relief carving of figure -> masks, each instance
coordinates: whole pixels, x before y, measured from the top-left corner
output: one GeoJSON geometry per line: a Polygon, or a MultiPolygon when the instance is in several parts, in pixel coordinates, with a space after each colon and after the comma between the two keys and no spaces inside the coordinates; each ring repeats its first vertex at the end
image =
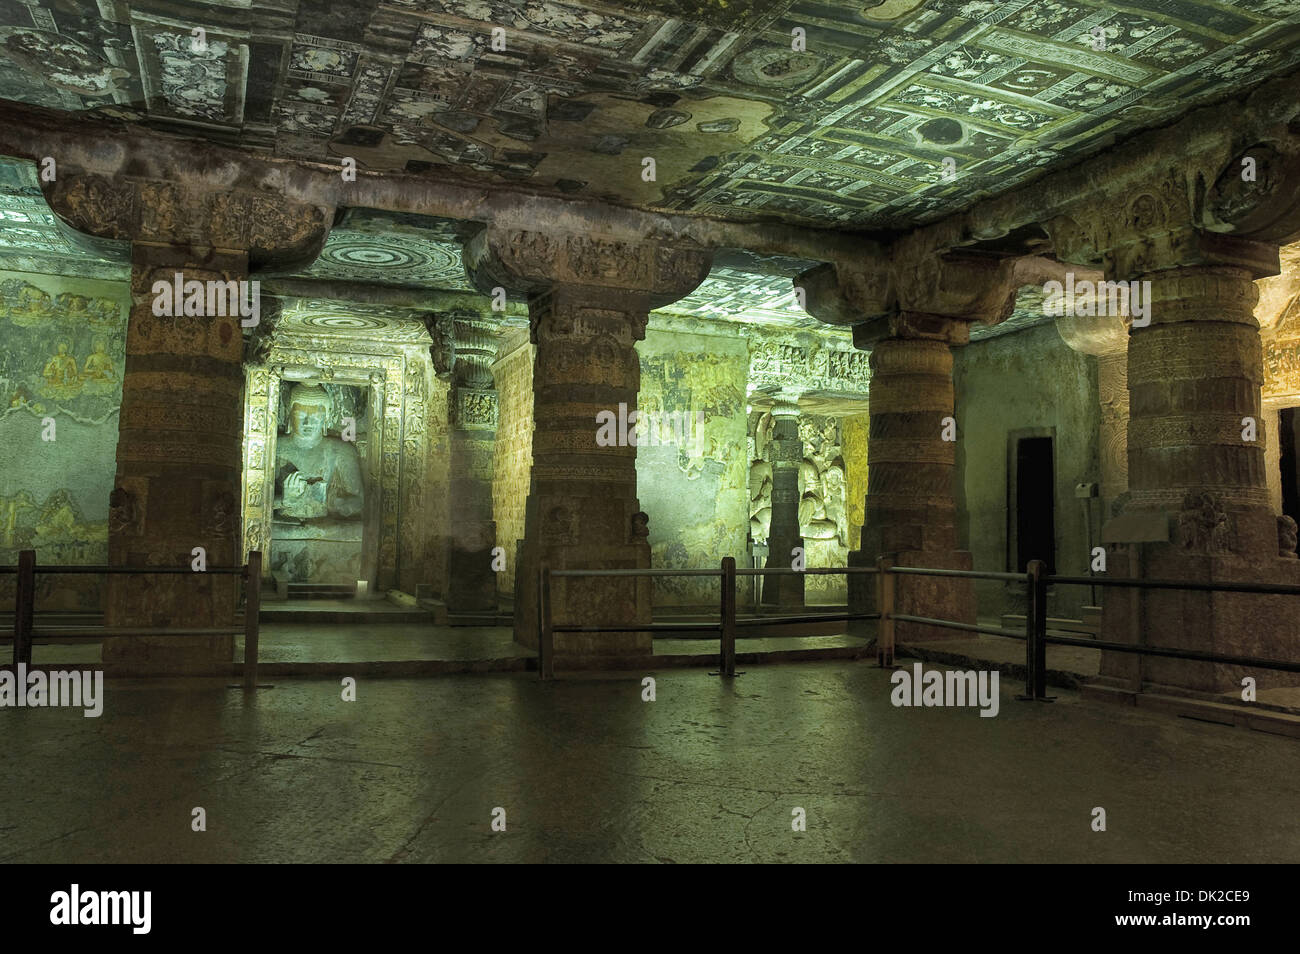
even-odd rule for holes
{"type": "Polygon", "coordinates": [[[769,535],[771,519],[772,471],[771,463],[758,458],[751,463],[749,482],[751,499],[750,504],[750,537],[757,543],[765,543],[769,535]]]}
{"type": "Polygon", "coordinates": [[[1297,521],[1288,515],[1279,515],[1277,519],[1279,553],[1280,557],[1293,559],[1297,557],[1297,521]]]}
{"type": "Polygon", "coordinates": [[[1186,494],[1178,519],[1179,535],[1183,546],[1188,549],[1203,552],[1227,552],[1230,548],[1230,526],[1220,498],[1207,492],[1199,494],[1186,494]]]}
{"type": "Polygon", "coordinates": [[[289,434],[278,441],[276,452],[276,488],[275,509],[280,515],[305,520],[327,518],[356,519],[361,513],[364,502],[364,488],[358,455],[354,445],[325,433],[329,407],[329,395],[318,385],[297,384],[291,391],[288,420],[289,434]]]}
{"type": "Polygon", "coordinates": [[[136,527],[136,511],[134,495],[122,487],[117,487],[110,493],[109,528],[110,532],[115,534],[135,532],[136,527]]]}

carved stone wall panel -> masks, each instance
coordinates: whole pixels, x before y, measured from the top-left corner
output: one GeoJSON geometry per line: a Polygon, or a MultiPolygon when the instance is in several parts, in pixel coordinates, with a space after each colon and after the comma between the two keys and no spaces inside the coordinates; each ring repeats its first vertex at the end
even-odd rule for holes
{"type": "Polygon", "coordinates": [[[748,335],[751,350],[748,381],[749,391],[776,391],[795,381],[804,392],[814,391],[848,395],[866,395],[869,389],[870,373],[870,359],[866,352],[853,349],[847,344],[822,342],[795,335],[775,335],[755,330],[748,335]]]}
{"type": "Polygon", "coordinates": [[[1265,343],[1263,360],[1265,373],[1264,392],[1267,397],[1275,399],[1300,395],[1300,340],[1291,339],[1282,341],[1270,340],[1265,343]]]}

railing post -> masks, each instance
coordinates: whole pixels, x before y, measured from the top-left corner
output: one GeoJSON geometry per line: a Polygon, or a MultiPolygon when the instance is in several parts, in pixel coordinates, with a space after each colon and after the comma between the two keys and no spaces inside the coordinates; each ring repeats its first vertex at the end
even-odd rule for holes
{"type": "Polygon", "coordinates": [[[256,550],[248,552],[248,562],[245,568],[245,605],[244,688],[252,691],[257,685],[257,672],[259,653],[259,635],[261,571],[262,554],[256,550]]]}
{"type": "Polygon", "coordinates": [[[30,666],[32,661],[32,639],[34,615],[36,550],[22,550],[19,554],[14,627],[14,641],[13,658],[14,664],[24,663],[30,666]]]}
{"type": "Polygon", "coordinates": [[[721,640],[720,673],[721,677],[734,677],[736,657],[736,565],[734,557],[728,556],[722,559],[721,596],[721,640]]]}
{"type": "Polygon", "coordinates": [[[877,649],[878,665],[882,668],[894,666],[895,640],[895,623],[893,616],[895,609],[895,576],[891,571],[892,560],[886,556],[879,556],[876,562],[877,570],[876,589],[877,597],[876,604],[880,616],[877,629],[877,649]]]}
{"type": "Polygon", "coordinates": [[[1046,695],[1046,631],[1047,627],[1046,588],[1044,577],[1045,563],[1040,560],[1030,560],[1027,565],[1026,666],[1026,697],[1036,700],[1043,700],[1046,695]]]}
{"type": "Polygon", "coordinates": [[[554,678],[554,648],[550,599],[550,568],[544,564],[539,568],[538,585],[538,604],[539,622],[538,645],[538,659],[539,679],[550,680],[554,678]]]}

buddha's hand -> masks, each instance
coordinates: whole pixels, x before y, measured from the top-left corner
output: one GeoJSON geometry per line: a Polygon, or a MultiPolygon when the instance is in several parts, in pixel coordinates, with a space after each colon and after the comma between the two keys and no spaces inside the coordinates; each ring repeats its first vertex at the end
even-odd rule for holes
{"type": "Polygon", "coordinates": [[[306,480],[300,472],[294,472],[286,477],[284,483],[284,492],[286,496],[295,499],[300,498],[306,493],[308,486],[306,480]]]}

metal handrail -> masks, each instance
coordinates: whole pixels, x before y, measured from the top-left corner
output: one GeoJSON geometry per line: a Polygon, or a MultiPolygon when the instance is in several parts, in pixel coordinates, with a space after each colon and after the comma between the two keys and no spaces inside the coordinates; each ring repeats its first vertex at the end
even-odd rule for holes
{"type": "Polygon", "coordinates": [[[994,635],[1023,640],[1027,638],[1025,633],[1011,630],[1000,627],[985,626],[980,624],[971,624],[912,615],[894,613],[891,618],[896,621],[913,623],[990,635],[994,635]]]}
{"type": "Polygon", "coordinates": [[[936,568],[923,568],[903,566],[893,566],[888,568],[888,572],[903,575],[934,576],[1008,581],[1019,582],[1027,582],[1027,573],[1017,573],[936,568]]]}
{"type": "Polygon", "coordinates": [[[208,567],[201,571],[183,567],[132,567],[93,565],[37,565],[35,550],[22,550],[16,567],[0,567],[0,572],[13,572],[18,575],[13,626],[13,665],[32,665],[33,642],[36,637],[62,639],[94,639],[148,636],[180,636],[245,635],[243,686],[246,690],[256,688],[259,647],[260,590],[262,555],[260,551],[249,551],[247,565],[231,567],[208,567]],[[243,627],[109,627],[91,628],[43,626],[38,632],[34,625],[36,591],[34,578],[39,574],[51,575],[66,574],[151,575],[187,574],[193,576],[208,574],[241,576],[246,581],[244,623],[243,627]]]}
{"type": "Polygon", "coordinates": [[[901,622],[1020,639],[1026,644],[1026,693],[1021,699],[1046,702],[1046,645],[1051,644],[1300,673],[1300,662],[1104,641],[1047,634],[1046,589],[1053,584],[1124,586],[1142,589],[1176,589],[1195,592],[1233,592],[1278,595],[1300,595],[1300,585],[1161,580],[1046,574],[1044,561],[1030,560],[1024,573],[894,566],[889,558],[880,556],[874,567],[815,568],[801,571],[790,568],[736,568],[734,558],[726,557],[719,571],[674,569],[572,570],[552,571],[544,565],[539,568],[539,644],[538,667],[542,679],[553,678],[554,632],[657,632],[667,629],[721,632],[720,674],[735,676],[735,635],[737,627],[823,621],[878,620],[876,647],[880,666],[892,666],[895,647],[895,623],[901,622]],[[550,613],[550,576],[722,576],[721,624],[647,624],[627,626],[590,626],[552,625],[550,613]],[[735,613],[735,577],[795,573],[836,574],[876,574],[877,613],[836,613],[737,620],[735,613]],[[897,576],[920,576],[1011,581],[1026,584],[1028,607],[1024,633],[1004,628],[895,612],[897,576]]]}
{"type": "Polygon", "coordinates": [[[538,568],[538,669],[541,680],[554,678],[554,633],[559,632],[569,633],[678,632],[720,632],[720,675],[735,677],[735,648],[736,630],[742,626],[776,626],[808,622],[871,620],[883,619],[881,613],[827,613],[753,618],[740,621],[736,617],[736,576],[781,575],[882,574],[880,565],[869,567],[811,568],[800,570],[782,567],[737,569],[734,557],[724,557],[719,570],[674,568],[576,569],[553,570],[544,564],[538,568]],[[604,625],[554,624],[551,618],[550,583],[551,577],[721,577],[720,623],[657,623],[604,625]]]}
{"type": "MultiPolygon", "coordinates": [[[[46,575],[77,574],[130,574],[147,575],[170,574],[193,574],[202,573],[222,575],[247,575],[247,566],[219,567],[206,567],[202,572],[183,567],[166,567],[150,566],[140,567],[97,565],[69,565],[47,564],[33,566],[34,573],[46,575]]],[[[20,572],[20,566],[0,566],[0,572],[20,572]]]]}
{"type": "Polygon", "coordinates": [[[1101,576],[1066,576],[1055,575],[1043,577],[1048,584],[1073,584],[1093,586],[1107,586],[1161,589],[1177,589],[1196,592],[1234,592],[1282,595],[1300,595],[1300,585],[1248,583],[1227,581],[1212,584],[1200,582],[1138,578],[1116,578],[1101,576]]]}

